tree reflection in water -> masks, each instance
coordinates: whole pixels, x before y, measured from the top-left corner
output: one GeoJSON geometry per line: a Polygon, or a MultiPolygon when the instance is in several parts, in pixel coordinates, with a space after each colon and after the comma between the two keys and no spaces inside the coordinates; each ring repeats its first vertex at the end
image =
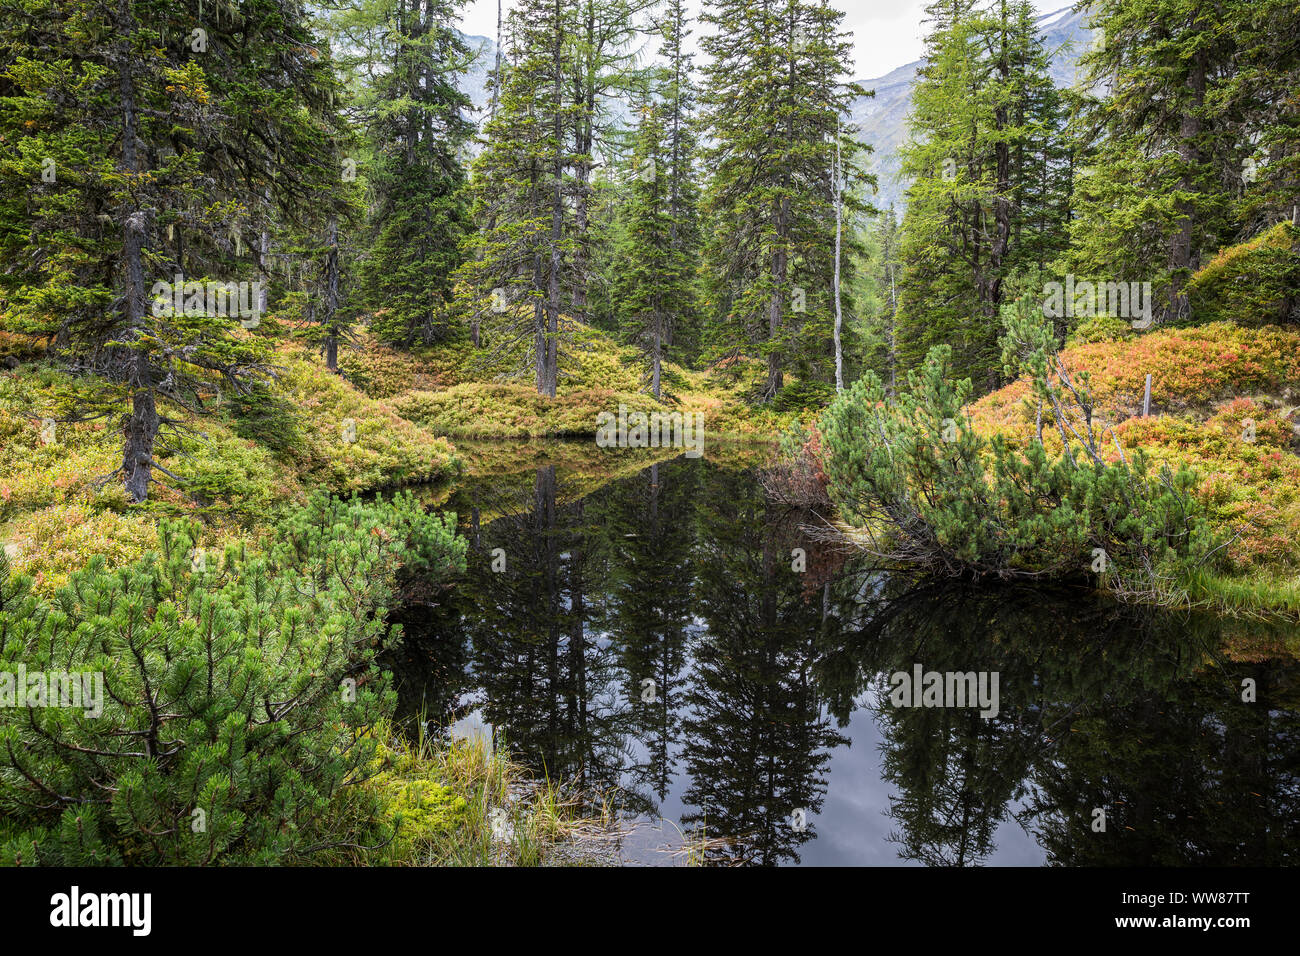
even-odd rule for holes
{"type": "Polygon", "coordinates": [[[865,569],[804,531],[817,518],[769,504],[751,469],[719,466],[706,459],[662,461],[593,488],[592,476],[553,464],[461,484],[447,502],[471,543],[468,571],[447,591],[394,612],[406,635],[386,656],[397,675],[403,717],[444,725],[477,707],[526,766],[591,791],[615,794],[621,811],[656,819],[666,803],[679,808],[677,823],[727,840],[708,851],[711,862],[798,863],[819,840],[848,842],[846,829],[880,834],[904,861],[973,866],[995,856],[999,827],[1016,824],[1035,838],[1045,862],[1068,865],[1293,863],[1300,819],[1297,731],[1296,635],[1209,617],[1120,606],[1085,591],[913,581],[865,569]],[[991,720],[972,708],[894,707],[888,699],[888,675],[920,663],[926,671],[999,673],[1001,709],[991,720]],[[840,761],[871,765],[885,796],[870,812],[830,830],[818,818],[840,761]],[[862,707],[873,713],[882,744],[853,751],[847,728],[862,707]],[[1244,678],[1256,681],[1258,700],[1242,702],[1244,678]],[[1092,829],[1097,808],[1106,811],[1105,833],[1092,829]],[[505,552],[505,571],[492,570],[495,548],[505,552]],[[796,547],[806,552],[806,571],[794,570],[796,547]]]}

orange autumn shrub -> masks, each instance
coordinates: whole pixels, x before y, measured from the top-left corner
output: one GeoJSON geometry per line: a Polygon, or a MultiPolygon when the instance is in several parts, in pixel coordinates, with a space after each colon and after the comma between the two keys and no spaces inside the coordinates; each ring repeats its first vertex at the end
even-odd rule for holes
{"type": "MultiPolygon", "coordinates": [[[[1093,396],[1100,414],[1114,422],[1141,413],[1146,374],[1152,374],[1152,412],[1185,411],[1242,393],[1279,391],[1287,387],[1300,388],[1300,333],[1277,328],[1247,329],[1223,322],[1200,327],[1153,332],[1124,341],[1082,343],[1068,348],[1061,354],[1069,369],[1089,372],[1093,396]]],[[[1033,422],[1034,410],[1023,403],[1030,390],[1023,379],[982,398],[972,406],[972,416],[990,425],[1018,430],[1025,421],[1033,422]]]]}
{"type": "MultiPolygon", "coordinates": [[[[1228,558],[1239,571],[1267,569],[1290,575],[1300,569],[1300,457],[1289,405],[1300,402],[1300,333],[1275,328],[1247,329],[1220,323],[1196,328],[1160,331],[1124,340],[1076,344],[1062,354],[1072,373],[1089,372],[1098,417],[1109,423],[1129,458],[1140,448],[1154,461],[1193,467],[1200,477],[1199,492],[1215,524],[1225,531],[1228,558]],[[1152,416],[1139,418],[1146,373],[1152,373],[1152,416]],[[1265,395],[1278,396],[1285,408],[1274,407],[1265,395]]],[[[1018,380],[970,405],[972,427],[984,438],[1000,435],[1020,447],[1033,438],[1036,407],[1027,380],[1018,380]]],[[[1062,444],[1052,421],[1044,420],[1044,444],[1051,454],[1059,453],[1062,444]]],[[[1120,454],[1108,435],[1102,454],[1113,462],[1120,454]]]]}

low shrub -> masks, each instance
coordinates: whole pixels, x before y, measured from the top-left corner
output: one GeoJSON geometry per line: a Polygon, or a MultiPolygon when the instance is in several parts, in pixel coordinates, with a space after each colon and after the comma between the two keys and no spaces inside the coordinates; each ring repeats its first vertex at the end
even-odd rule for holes
{"type": "Polygon", "coordinates": [[[828,512],[832,506],[827,490],[829,479],[824,469],[825,452],[819,427],[815,423],[808,427],[796,426],[781,437],[779,460],[763,472],[761,479],[765,490],[772,499],[793,507],[814,509],[828,512]]]}
{"type": "Polygon", "coordinates": [[[128,515],[96,508],[85,502],[58,504],[22,514],[7,526],[3,535],[10,543],[11,564],[15,570],[31,577],[36,593],[49,596],[65,585],[73,573],[96,558],[102,559],[106,568],[115,569],[127,566],[141,558],[157,539],[155,523],[151,517],[141,514],[128,515]]]}
{"type": "Polygon", "coordinates": [[[1246,242],[1222,249],[1188,281],[1188,291],[1193,319],[1198,322],[1233,322],[1245,325],[1261,325],[1300,321],[1300,230],[1288,222],[1282,222],[1246,242]]]}
{"type": "Polygon", "coordinates": [[[1099,315],[1083,318],[1070,334],[1067,340],[1067,346],[1104,342],[1120,341],[1134,337],[1134,332],[1129,321],[1109,315],[1099,315]]]}
{"type": "Polygon", "coordinates": [[[287,356],[279,384],[295,411],[300,439],[290,453],[294,466],[305,483],[337,492],[377,489],[436,479],[454,467],[454,448],[445,439],[436,437],[396,412],[391,405],[367,397],[321,366],[302,357],[287,356]]]}
{"type": "Polygon", "coordinates": [[[397,351],[366,338],[360,341],[358,348],[344,350],[339,357],[339,370],[343,377],[366,396],[377,399],[389,399],[414,389],[421,369],[421,362],[411,354],[397,351]]]}
{"type": "Polygon", "coordinates": [[[936,347],[891,400],[875,374],[866,375],[828,407],[823,419],[829,494],[844,519],[875,537],[868,548],[887,559],[952,574],[1045,577],[1069,577],[1096,570],[1112,588],[1151,595],[1167,585],[1170,574],[1198,564],[1212,552],[1211,534],[1193,493],[1196,478],[1188,469],[1163,469],[1153,477],[1141,452],[1112,463],[1100,451],[1106,436],[1084,411],[1090,407],[1086,376],[1073,376],[1052,348],[1052,331],[1025,300],[1005,312],[1007,361],[1028,372],[1033,392],[1045,404],[1048,430],[1064,429],[1070,437],[1056,455],[1033,439],[1015,449],[1000,436],[987,440],[972,427],[965,407],[971,388],[969,380],[950,381],[948,347],[936,347]]]}
{"type": "Polygon", "coordinates": [[[554,399],[539,395],[532,386],[513,383],[469,383],[438,392],[415,392],[394,400],[393,407],[397,413],[436,434],[473,437],[595,436],[597,413],[605,411],[617,414],[619,404],[641,411],[669,411],[669,407],[645,394],[595,389],[565,392],[554,399]]]}
{"type": "MultiPolygon", "coordinates": [[[[405,566],[437,579],[464,568],[465,543],[455,537],[455,517],[428,516],[409,494],[369,504],[317,495],[283,522],[266,556],[232,544],[221,556],[195,551],[199,528],[192,522],[163,521],[156,550],[126,568],[112,570],[97,556],[48,602],[32,594],[30,577],[14,574],[0,558],[0,695],[6,693],[5,673],[86,674],[88,694],[74,701],[41,699],[42,706],[0,706],[0,863],[38,865],[272,863],[307,861],[322,849],[355,836],[332,827],[337,800],[344,791],[364,781],[375,750],[369,730],[395,702],[373,658],[390,633],[383,616],[405,566]]],[[[382,812],[375,800],[368,816],[382,812]]]]}

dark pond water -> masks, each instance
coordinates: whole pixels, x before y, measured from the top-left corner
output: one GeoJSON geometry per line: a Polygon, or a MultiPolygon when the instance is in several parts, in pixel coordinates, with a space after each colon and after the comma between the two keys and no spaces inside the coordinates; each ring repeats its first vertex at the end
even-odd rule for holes
{"type": "Polygon", "coordinates": [[[768,504],[752,466],[684,457],[641,468],[635,451],[610,451],[599,466],[528,461],[464,479],[438,507],[456,512],[470,546],[469,571],[429,605],[402,608],[405,641],[389,655],[406,720],[421,714],[434,726],[487,724],[518,759],[539,773],[615,794],[621,814],[643,824],[623,841],[622,858],[651,864],[675,862],[667,848],[704,829],[712,862],[790,865],[1276,864],[1294,862],[1300,845],[1300,641],[1295,633],[1201,616],[1119,606],[1082,589],[982,588],[884,577],[807,534],[817,517],[768,504]],[[895,706],[894,673],[913,674],[929,672],[997,677],[997,714],[969,706],[895,706]]]}

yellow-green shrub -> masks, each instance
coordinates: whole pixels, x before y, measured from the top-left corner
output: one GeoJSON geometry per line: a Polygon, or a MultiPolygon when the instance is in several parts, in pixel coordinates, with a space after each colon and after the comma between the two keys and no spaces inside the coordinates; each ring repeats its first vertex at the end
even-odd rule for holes
{"type": "Polygon", "coordinates": [[[602,411],[617,414],[620,403],[630,410],[667,411],[669,407],[645,394],[597,389],[573,391],[561,394],[554,399],[539,395],[532,386],[513,383],[468,383],[439,392],[415,392],[394,400],[393,407],[401,415],[438,434],[493,437],[595,436],[597,415],[602,411]]]}
{"type": "Polygon", "coordinates": [[[279,387],[294,408],[298,423],[297,446],[290,452],[304,481],[336,492],[368,490],[434,479],[454,467],[454,448],[444,439],[436,437],[395,412],[389,404],[369,398],[323,367],[300,355],[287,355],[279,387]],[[356,426],[356,442],[344,442],[345,423],[350,419],[356,426]]]}
{"type": "Polygon", "coordinates": [[[3,537],[18,550],[11,563],[15,569],[34,578],[34,590],[47,596],[66,583],[71,573],[81,568],[94,556],[103,556],[110,568],[123,567],[137,560],[148,550],[156,545],[157,535],[155,520],[145,514],[125,514],[98,509],[84,501],[72,504],[60,504],[23,514],[6,526],[3,537]]]}
{"type": "Polygon", "coordinates": [[[1277,323],[1295,319],[1300,308],[1300,230],[1288,222],[1282,222],[1246,242],[1222,249],[1188,281],[1188,290],[1193,319],[1201,322],[1228,321],[1251,325],[1277,323]]]}
{"type": "Polygon", "coordinates": [[[340,372],[347,381],[370,398],[387,399],[414,389],[421,369],[421,363],[413,356],[379,344],[365,337],[360,343],[358,348],[342,350],[339,357],[340,372]]]}

